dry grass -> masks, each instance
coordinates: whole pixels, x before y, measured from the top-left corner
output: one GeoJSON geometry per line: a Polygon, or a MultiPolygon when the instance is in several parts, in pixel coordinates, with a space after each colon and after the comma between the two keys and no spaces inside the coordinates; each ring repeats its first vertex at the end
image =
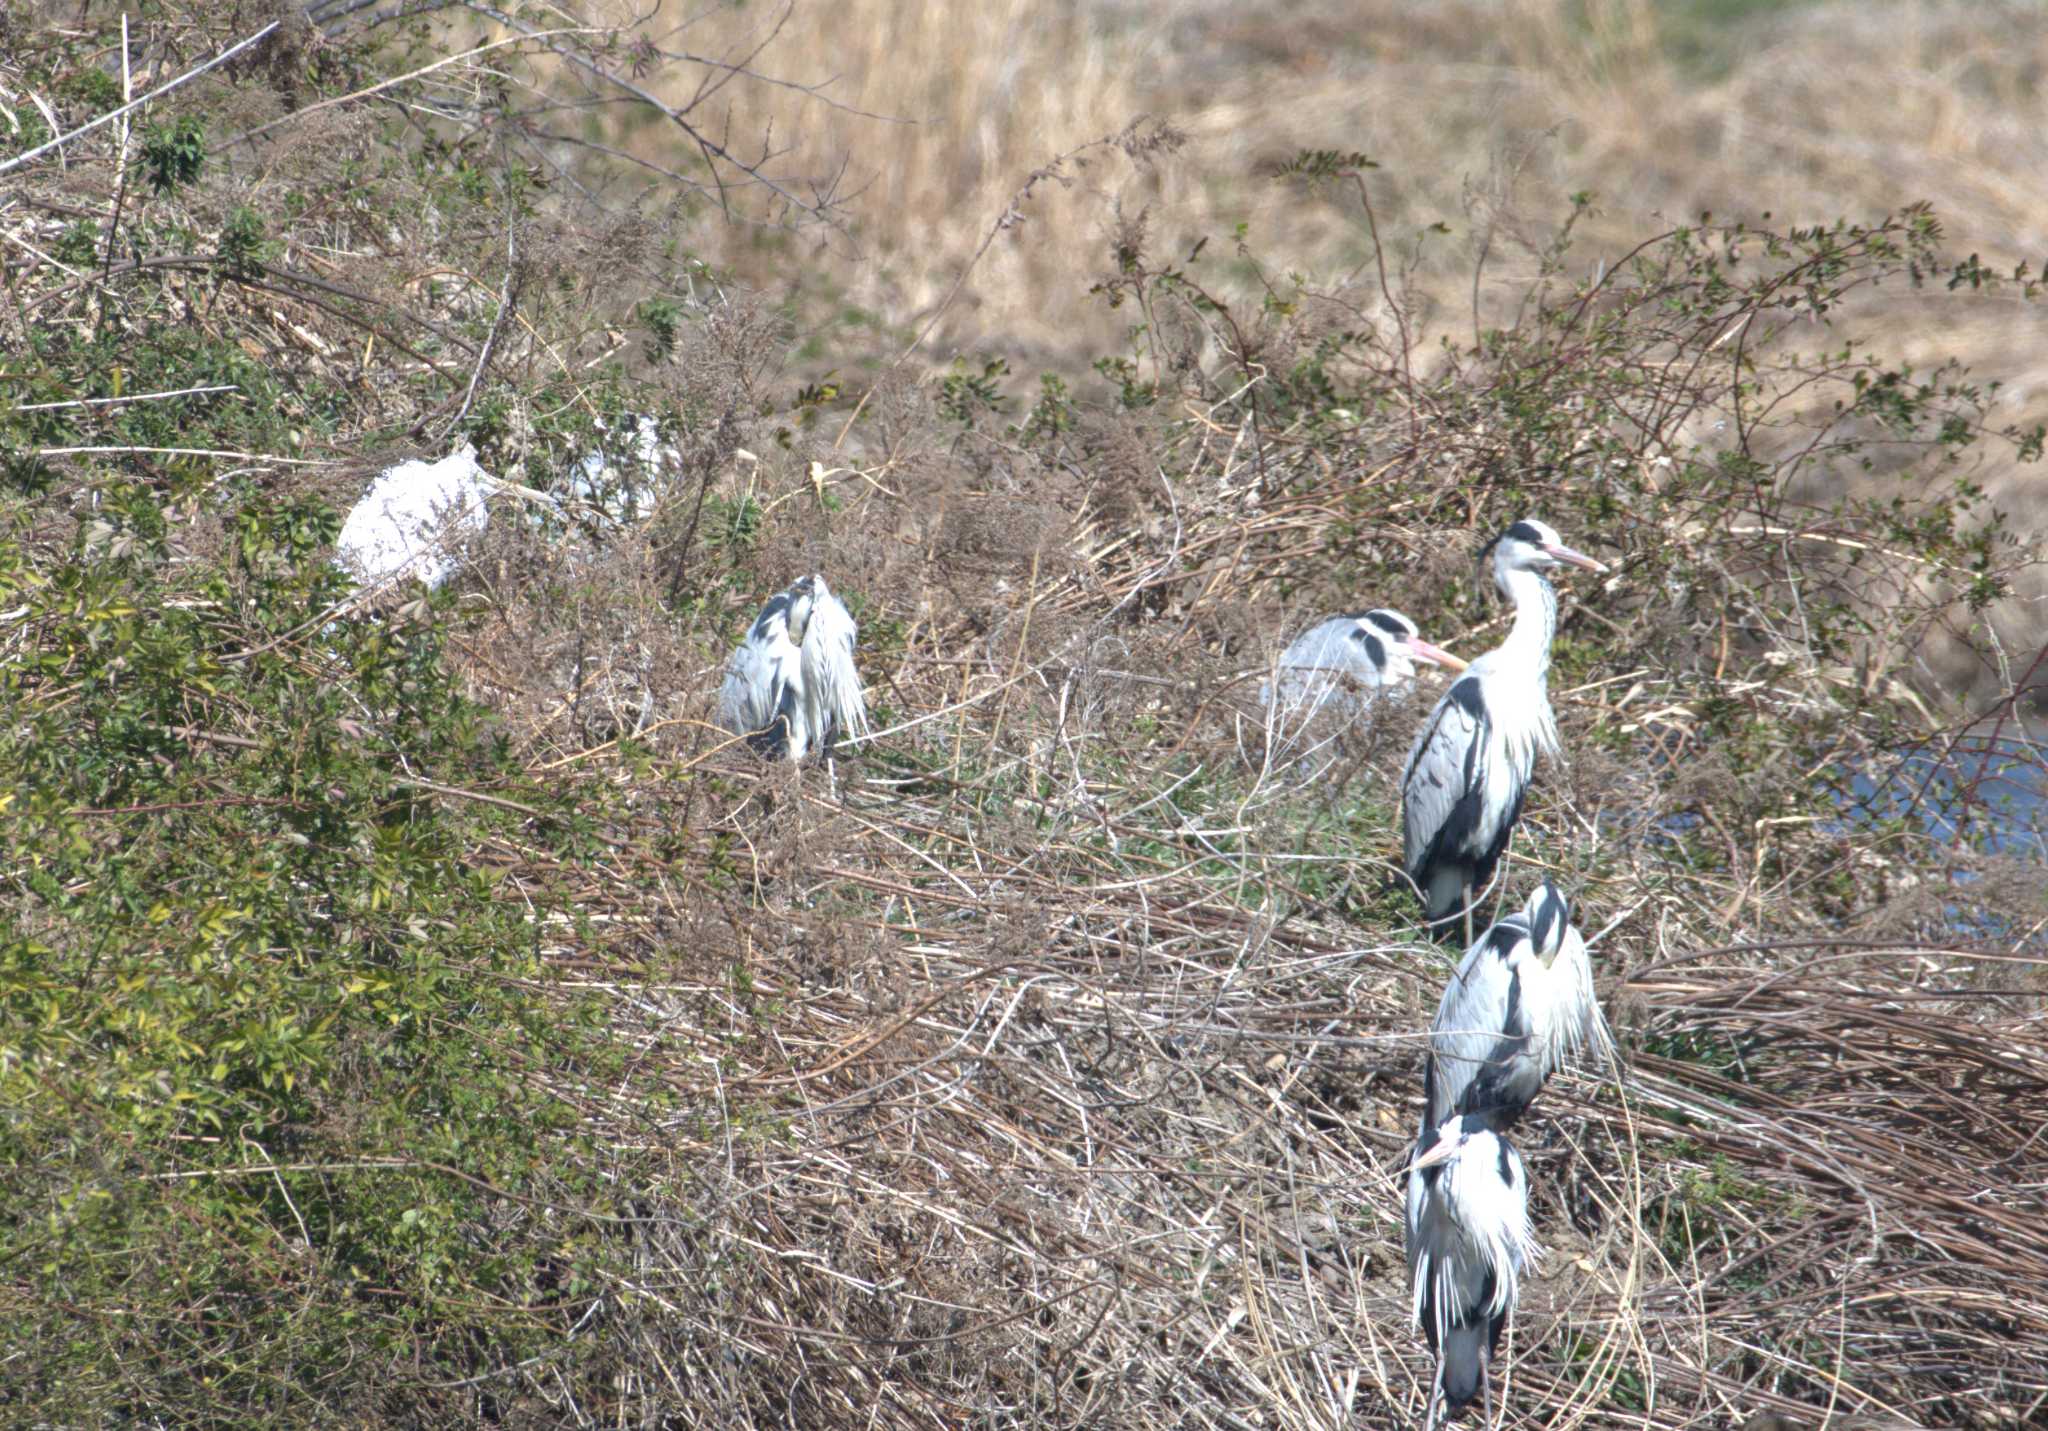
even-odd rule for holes
{"type": "MultiPolygon", "coordinates": [[[[1959,242],[2002,269],[2048,250],[2048,214],[2036,177],[2048,167],[2048,42],[2030,5],[1816,4],[1719,16],[1710,5],[1653,6],[1645,0],[1439,5],[1340,3],[1258,7],[1183,0],[1167,6],[906,6],[857,0],[790,16],[744,8],[695,19],[672,42],[700,52],[744,53],[772,33],[759,62],[773,74],[818,83],[854,111],[830,109],[797,95],[755,91],[733,109],[797,146],[788,166],[814,176],[844,172],[853,191],[851,247],[764,241],[749,227],[710,225],[698,240],[719,263],[802,314],[819,369],[860,365],[867,318],[913,330],[940,319],[921,355],[927,369],[996,352],[1020,369],[1076,370],[1119,342],[1127,318],[1084,302],[1073,276],[1105,272],[1106,236],[1142,209],[1161,252],[1179,256],[1246,223],[1254,252],[1275,265],[1355,288],[1365,312],[1382,311],[1369,286],[1368,239],[1347,192],[1315,200],[1265,177],[1300,148],[1362,149],[1385,166],[1372,180],[1384,236],[1397,251],[1420,248],[1407,288],[1423,351],[1512,315],[1573,192],[1596,196],[1572,254],[1576,272],[1615,262],[1644,238],[1705,213],[1789,225],[1865,218],[1928,199],[1959,242]],[[977,265],[972,260],[1024,173],[1143,114],[1166,120],[1190,138],[1180,155],[1159,165],[1094,164],[1070,186],[1048,187],[977,265]],[[841,323],[850,312],[864,321],[849,340],[841,323]],[[939,311],[963,271],[961,295],[939,311]]],[[[2024,425],[2048,419],[2048,339],[2038,319],[2005,297],[1958,308],[1890,289],[1850,309],[1848,328],[1881,350],[1922,366],[1949,354],[2006,388],[1999,419],[2024,425]]],[[[2048,586],[2031,578],[1995,626],[2019,666],[2048,644],[2048,586]]],[[[2001,462],[1978,475],[1995,503],[2036,522],[2042,510],[2028,469],[2001,462]]],[[[1947,683],[1969,679],[1946,654],[1930,674],[1947,683]]]]}
{"type": "MultiPolygon", "coordinates": [[[[1164,6],[927,8],[855,0],[822,13],[733,11],[652,37],[733,54],[770,35],[761,63],[774,74],[819,84],[853,113],[792,95],[778,109],[749,94],[747,113],[799,146],[791,168],[821,176],[849,163],[858,261],[811,255],[823,278],[898,322],[931,311],[1024,174],[1048,157],[1149,113],[1186,130],[1193,143],[1153,188],[1095,174],[977,272],[941,332],[947,348],[1010,350],[1015,343],[1087,357],[1115,338],[1117,329],[1074,309],[1070,275],[1097,267],[1113,204],[1149,205],[1170,251],[1248,220],[1258,249],[1289,253],[1306,271],[1331,279],[1358,263],[1366,248],[1348,204],[1310,202],[1266,184],[1263,169],[1305,147],[1360,148],[1383,163],[1380,203],[1400,242],[1435,219],[1451,224],[1423,284],[1452,332],[1469,325],[1472,264],[1485,251],[1488,313],[1518,296],[1569,192],[1594,192],[1599,215],[1580,231],[1586,267],[1702,210],[1795,223],[1866,217],[1926,198],[1991,261],[2008,263],[2040,252],[2048,225],[2034,178],[2044,159],[2043,38],[2025,6],[1804,6],[1720,22],[1626,0],[1576,7],[1549,0],[1429,7],[1324,3],[1264,10],[1186,0],[1164,6]],[[1717,46],[1701,75],[1672,52],[1699,29],[1717,46]]],[[[1973,343],[2013,381],[2036,387],[2048,358],[1986,316],[1973,343]]],[[[746,230],[704,235],[721,258],[747,268],[746,230]]],[[[1913,326],[1915,340],[1951,353],[1956,334],[1913,326]]],[[[793,282],[785,262],[761,269],[771,287],[793,282]]]]}
{"type": "MultiPolygon", "coordinates": [[[[655,1125],[599,1102],[589,1116],[622,1142],[662,1149],[641,1274],[615,1303],[633,1393],[702,1423],[1404,1426],[1421,1413],[1431,1368],[1408,1326],[1399,1173],[1419,1107],[1417,1039],[1447,967],[1441,952],[1406,940],[1402,907],[1379,899],[1389,787],[1416,709],[1391,706],[1365,731],[1334,730],[1313,769],[1270,759],[1251,691],[1271,638],[1219,659],[1234,630],[1279,631],[1270,585],[1315,556],[1318,492],[1247,515],[1234,497],[1249,478],[1219,450],[1212,493],[1146,534],[1103,534],[1078,521],[1056,542],[998,493],[958,493],[947,520],[978,536],[951,550],[888,541],[905,518],[879,477],[835,513],[834,559],[856,566],[876,608],[917,614],[867,674],[890,708],[884,736],[841,768],[842,801],[819,778],[735,761],[687,724],[647,732],[664,770],[718,772],[638,814],[690,850],[656,877],[593,882],[585,907],[605,915],[593,987],[613,998],[615,1031],[661,1068],[689,1112],[655,1125]],[[1129,620],[1146,587],[1176,589],[1166,619],[1129,620]],[[971,606],[947,599],[957,562],[978,551],[971,606]],[[1271,564],[1216,564],[1213,554],[1267,542],[1271,564]]],[[[2048,1245],[2029,1211],[2048,1076],[2039,954],[1851,938],[1728,944],[1733,929],[1785,918],[1669,861],[1642,825],[1595,815],[1657,797],[1653,766],[1599,755],[1591,725],[1643,706],[1589,685],[1562,697],[1567,748],[1586,752],[1537,804],[1532,855],[1579,888],[1595,925],[1619,917],[1596,954],[1626,1055],[1621,1079],[1555,1089],[1523,1135],[1548,1257],[1517,1322],[1506,1425],[1725,1426],[1755,1411],[1897,1416],[1914,1425],[2018,1425],[2038,1415],[2048,1384],[2027,1348],[2048,1333],[2048,1245]]],[[[723,640],[716,622],[678,684],[700,718],[723,640]]],[[[603,754],[552,749],[536,719],[534,757],[602,782],[603,754]]],[[[806,479],[763,488],[753,472],[712,479],[793,513],[806,479]]]]}

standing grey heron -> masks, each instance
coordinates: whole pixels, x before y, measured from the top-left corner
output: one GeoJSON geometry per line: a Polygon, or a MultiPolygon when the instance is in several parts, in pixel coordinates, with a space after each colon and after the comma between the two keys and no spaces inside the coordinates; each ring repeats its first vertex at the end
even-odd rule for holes
{"type": "Polygon", "coordinates": [[[1505,916],[1472,944],[1442,996],[1432,1029],[1425,1068],[1426,1123],[1433,1127],[1458,1114],[1472,1115],[1497,1132],[1513,1126],[1542,1088],[1549,1075],[1582,1049],[1604,1063],[1612,1057],[1612,1041],[1594,993],[1585,941],[1571,921],[1569,905],[1554,885],[1545,879],[1531,895],[1523,911],[1505,916]]]}
{"type": "Polygon", "coordinates": [[[1471,939],[1471,901],[1492,877],[1518,817],[1538,752],[1557,755],[1557,735],[1546,688],[1557,610],[1556,593],[1542,573],[1565,563],[1604,573],[1605,565],[1562,545],[1557,533],[1541,521],[1523,518],[1491,543],[1494,582],[1515,608],[1515,621],[1504,643],[1476,659],[1440,699],[1412,747],[1402,780],[1405,867],[1423,902],[1426,922],[1440,938],[1455,934],[1451,921],[1464,914],[1466,939],[1471,939]]]}
{"type": "Polygon", "coordinates": [[[1467,662],[1421,639],[1415,623],[1400,612],[1380,608],[1328,618],[1307,629],[1290,644],[1277,663],[1277,681],[1261,687],[1261,704],[1277,704],[1287,715],[1308,718],[1328,704],[1354,713],[1377,693],[1400,691],[1414,681],[1417,661],[1463,671],[1467,662]]]}
{"type": "Polygon", "coordinates": [[[1424,1426],[1433,1427],[1440,1404],[1454,1411],[1483,1395],[1487,1420],[1493,1419],[1486,1369],[1515,1306],[1520,1274],[1540,1253],[1527,1217],[1527,1176],[1518,1152],[1476,1115],[1456,1115],[1422,1131],[1411,1160],[1407,1188],[1406,1228],[1413,1315],[1438,1363],[1424,1426]]]}
{"type": "Polygon", "coordinates": [[[856,623],[820,575],[807,575],[768,600],[729,662],[720,697],[719,724],[735,735],[744,735],[766,757],[798,762],[817,750],[829,754],[837,738],[865,736],[868,726],[862,686],[854,662],[856,623]]]}

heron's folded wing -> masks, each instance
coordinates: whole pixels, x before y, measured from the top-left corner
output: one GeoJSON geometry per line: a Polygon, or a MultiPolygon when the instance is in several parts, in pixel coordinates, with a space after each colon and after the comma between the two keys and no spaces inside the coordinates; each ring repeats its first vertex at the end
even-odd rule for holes
{"type": "Polygon", "coordinates": [[[1471,947],[1444,991],[1432,1026],[1425,1092],[1428,1119],[1433,1127],[1458,1109],[1464,1093],[1486,1067],[1506,1029],[1511,1003],[1512,970],[1495,950],[1490,931],[1471,947]]]}
{"type": "Polygon", "coordinates": [[[786,640],[758,639],[751,634],[735,651],[727,669],[719,704],[719,724],[735,734],[748,735],[767,729],[782,712],[797,674],[795,653],[786,640]]]}
{"type": "Polygon", "coordinates": [[[1469,675],[1454,683],[1439,701],[1411,749],[1402,782],[1405,863],[1412,875],[1421,865],[1448,822],[1467,788],[1487,782],[1487,725],[1479,681],[1469,675]]]}
{"type": "Polygon", "coordinates": [[[1326,700],[1353,692],[1363,696],[1379,688],[1385,679],[1386,635],[1371,630],[1356,617],[1335,615],[1306,630],[1291,643],[1277,662],[1279,704],[1287,713],[1312,712],[1326,700]]]}

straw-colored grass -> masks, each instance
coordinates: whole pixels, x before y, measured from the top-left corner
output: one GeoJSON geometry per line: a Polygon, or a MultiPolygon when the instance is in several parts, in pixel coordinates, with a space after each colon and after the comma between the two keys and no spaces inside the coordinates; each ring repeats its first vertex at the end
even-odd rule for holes
{"type": "MultiPolygon", "coordinates": [[[[378,1019],[280,1108],[277,1149],[229,1147],[226,1130],[71,1151],[120,1244],[50,1170],[11,1167],[22,1247],[58,1226],[92,1257],[0,1262],[0,1369],[43,1352],[91,1362],[80,1390],[19,1373],[51,1421],[293,1418],[305,1424],[1397,1427],[1419,1418],[1432,1374],[1405,1286],[1400,1171],[1420,1112],[1419,1043],[1449,967],[1398,884],[1393,783],[1434,685],[1353,724],[1275,730],[1255,697],[1306,619],[1393,601],[1475,655],[1498,638],[1499,607],[1474,579],[1478,546],[1532,506],[1618,568],[1568,585],[1553,688],[1567,759],[1539,774],[1501,893],[1512,903],[1540,871],[1576,899],[1620,1066],[1560,1078],[1518,1133],[1546,1255],[1500,1365],[1502,1425],[1680,1431],[1765,1410],[1815,1424],[2037,1425],[2048,1402],[2048,1064],[2039,862],[1931,839],[1911,821],[1848,824],[1816,783],[1969,729],[1975,712],[1898,650],[1947,631],[2012,711],[2026,662],[2001,665],[1937,518],[1953,495],[1922,412],[1887,454],[1890,511],[1806,491],[1800,443],[1852,440],[1863,416],[1812,429],[1806,396],[1853,393],[1866,368],[1798,360],[1800,309],[1739,308],[1762,398],[1708,358],[1728,352],[1704,267],[1573,286],[1652,221],[1804,184],[1790,210],[1814,218],[1887,196],[1870,159],[1938,119],[1923,175],[1955,184],[1950,230],[1999,253],[2026,187],[1987,168],[2037,138],[1992,117],[2037,103],[2022,63],[2039,41],[1935,10],[1885,30],[1848,9],[1752,21],[1756,53],[1705,51],[1687,70],[1642,7],[801,7],[756,62],[893,125],[734,85],[735,129],[774,120],[820,176],[839,150],[871,181],[848,228],[817,240],[583,204],[564,185],[515,216],[499,157],[418,147],[416,125],[461,127],[510,54],[397,87],[391,127],[295,107],[257,70],[192,88],[216,135],[278,124],[193,183],[149,198],[154,264],[94,275],[122,140],[113,131],[0,193],[2,351],[128,356],[165,314],[274,407],[202,413],[249,450],[213,465],[160,462],[166,443],[67,441],[5,498],[21,556],[7,589],[34,615],[0,636],[16,715],[49,722],[163,681],[111,731],[80,729],[93,759],[197,764],[231,834],[220,868],[349,870],[345,919],[294,886],[335,947],[237,956],[294,984],[360,961],[402,995],[407,958],[454,950],[487,998],[423,1007],[551,1119],[487,1149],[431,1146],[464,1072],[385,1036],[378,1019]],[[502,511],[450,594],[276,628],[266,521],[300,499],[351,500],[384,454],[474,437],[501,474],[548,491],[561,517],[502,511]],[[734,637],[767,592],[821,568],[855,604],[878,731],[826,772],[766,766],[709,723],[734,637]],[[1133,361],[1158,400],[1119,406],[1102,388],[1050,424],[922,380],[955,347],[1038,354],[1069,371],[1136,319],[1158,340],[1133,361]],[[1191,238],[1251,222],[1265,273],[1315,271],[1266,313],[1196,301],[1144,263],[1179,262],[1191,238]],[[567,464],[598,439],[594,416],[649,410],[670,425],[630,517],[579,505],[567,464]],[[348,703],[448,668],[488,716],[453,771],[418,770],[420,727],[348,703]],[[204,663],[93,664],[132,587],[232,630],[204,663]],[[1431,368],[1432,341],[1523,298],[1591,318],[1549,346],[1431,368]],[[1305,143],[1369,149],[1384,251],[1356,191],[1268,184],[1257,172],[1305,143]],[[802,395],[806,304],[870,309],[830,340],[876,383],[802,395]],[[1608,197],[1548,293],[1529,294],[1560,190],[1608,197]],[[439,1264],[389,1266],[367,1228],[444,1218],[439,1264]],[[1087,284],[1153,202],[1149,246],[1133,246],[1111,316],[1087,284]],[[1712,433],[1784,395],[1754,469],[1712,433]],[[273,247],[237,268],[218,255],[237,208],[268,218],[273,247]],[[1326,341],[1357,334],[1326,375],[1357,407],[1331,410],[1295,380],[1326,341]],[[88,1275],[161,1245],[209,1249],[156,1280],[88,1275]],[[750,275],[755,294],[668,250],[676,231],[750,275]],[[403,874],[459,891],[414,928],[403,874]],[[303,752],[255,711],[300,708],[320,734],[303,752]],[[1453,219],[1461,252],[1402,251],[1427,220],[1453,219]],[[1514,386],[1553,358],[1555,405],[1514,386]]],[[[82,1037],[47,1080],[5,1054],[64,995],[124,1012],[93,930],[25,855],[0,873],[37,942],[0,1029],[8,1131],[34,1125],[51,1145],[135,1080],[82,1037]]],[[[139,816],[28,791],[37,828],[116,863],[139,816]]],[[[1902,346],[1969,347],[1898,284],[1854,297],[1902,346]]],[[[726,53],[781,12],[715,11],[678,34],[726,53]]],[[[199,10],[164,21],[162,53],[210,53],[227,20],[199,10]]],[[[2038,520],[1986,557],[1992,576],[2037,578],[2038,520]]],[[[0,412],[24,453],[44,444],[27,410],[0,412]]],[[[2009,631],[2036,619],[2014,598],[1986,597],[2009,631]]]]}

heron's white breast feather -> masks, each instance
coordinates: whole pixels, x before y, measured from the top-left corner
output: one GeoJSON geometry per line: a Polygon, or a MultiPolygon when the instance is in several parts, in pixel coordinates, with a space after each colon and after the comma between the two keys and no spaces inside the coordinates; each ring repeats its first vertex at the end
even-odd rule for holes
{"type": "Polygon", "coordinates": [[[1614,1055],[1613,1040],[1597,1001],[1587,948],[1583,936],[1575,926],[1568,928],[1562,948],[1554,962],[1551,977],[1558,982],[1560,1062],[1565,1055],[1584,1050],[1598,1065],[1611,1065],[1614,1055]]]}
{"type": "Polygon", "coordinates": [[[835,595],[821,589],[813,610],[802,651],[804,688],[811,715],[821,739],[828,730],[845,739],[857,739],[867,735],[868,725],[864,695],[855,663],[857,626],[849,611],[835,595]]]}
{"type": "Polygon", "coordinates": [[[1408,1245],[1412,1282],[1412,1317],[1421,1328],[1427,1292],[1433,1291],[1437,1324],[1434,1329],[1439,1345],[1448,1337],[1452,1321],[1470,1309],[1492,1272],[1492,1293],[1482,1310],[1489,1316],[1500,1315],[1514,1304],[1521,1272],[1541,1254],[1526,1214],[1527,1177],[1518,1152],[1489,1138],[1470,1144],[1445,1164],[1432,1187],[1419,1173],[1410,1173],[1408,1193],[1408,1245]],[[1515,1178],[1512,1187],[1500,1179],[1496,1149],[1504,1148],[1515,1178]]]}

